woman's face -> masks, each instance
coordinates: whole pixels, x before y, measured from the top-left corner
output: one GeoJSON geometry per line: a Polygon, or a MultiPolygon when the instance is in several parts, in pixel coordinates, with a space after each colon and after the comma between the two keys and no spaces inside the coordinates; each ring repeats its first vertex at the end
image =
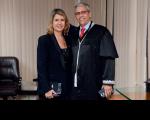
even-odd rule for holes
{"type": "Polygon", "coordinates": [[[56,14],[54,17],[53,22],[53,28],[55,32],[62,32],[64,30],[65,26],[65,18],[61,15],[56,14]]]}

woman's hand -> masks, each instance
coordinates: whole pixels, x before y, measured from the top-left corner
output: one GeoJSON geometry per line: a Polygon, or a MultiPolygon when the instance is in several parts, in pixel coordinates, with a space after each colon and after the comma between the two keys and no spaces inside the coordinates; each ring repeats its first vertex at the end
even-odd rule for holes
{"type": "Polygon", "coordinates": [[[45,93],[45,97],[48,99],[51,99],[55,97],[56,95],[57,97],[57,93],[53,90],[51,90],[45,93]]]}

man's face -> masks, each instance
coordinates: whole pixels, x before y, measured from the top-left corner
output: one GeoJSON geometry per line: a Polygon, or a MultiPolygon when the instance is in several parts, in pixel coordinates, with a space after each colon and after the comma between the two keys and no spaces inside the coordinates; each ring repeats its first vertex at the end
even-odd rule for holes
{"type": "Polygon", "coordinates": [[[75,11],[75,16],[80,25],[80,26],[84,26],[85,25],[90,21],[91,15],[90,11],[87,10],[85,6],[81,5],[83,6],[78,6],[75,11]]]}

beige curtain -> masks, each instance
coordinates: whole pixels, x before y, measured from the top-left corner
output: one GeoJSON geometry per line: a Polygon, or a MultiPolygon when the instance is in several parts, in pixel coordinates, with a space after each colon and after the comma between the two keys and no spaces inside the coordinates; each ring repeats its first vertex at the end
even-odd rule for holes
{"type": "MultiPolygon", "coordinates": [[[[116,85],[119,87],[126,87],[140,85],[144,85],[144,81],[148,80],[147,79],[147,74],[146,51],[146,46],[147,32],[147,28],[148,2],[150,3],[148,0],[81,0],[79,1],[84,1],[89,3],[92,9],[93,20],[97,23],[106,26],[112,33],[114,37],[114,41],[116,45],[118,53],[119,53],[119,59],[116,60],[116,73],[115,77],[116,81],[116,85]]],[[[148,45],[150,46],[150,41],[148,45]]],[[[150,67],[150,63],[149,61],[149,65],[150,67]]],[[[150,52],[150,47],[149,50],[150,52]]]]}
{"type": "Polygon", "coordinates": [[[106,9],[106,25],[108,29],[109,29],[111,33],[113,33],[114,27],[114,0],[105,0],[107,1],[106,4],[107,8],[106,9]]]}
{"type": "Polygon", "coordinates": [[[148,35],[148,52],[147,50],[148,54],[148,77],[150,80],[150,1],[148,1],[148,33],[147,31],[148,35]]]}
{"type": "Polygon", "coordinates": [[[20,62],[21,74],[23,79],[22,84],[22,88],[30,90],[31,89],[36,89],[36,85],[34,84],[32,80],[37,77],[36,64],[36,56],[37,40],[39,36],[46,33],[47,28],[49,20],[49,16],[52,9],[58,7],[65,9],[66,12],[72,24],[74,24],[75,19],[73,14],[74,9],[73,8],[75,0],[0,0],[0,56],[17,56],[20,62]]]}
{"type": "Polygon", "coordinates": [[[117,48],[120,57],[117,61],[116,66],[116,78],[117,86],[123,87],[139,85],[143,85],[146,80],[146,50],[147,22],[147,6],[148,0],[114,0],[114,38],[117,48]]]}
{"type": "MultiPolygon", "coordinates": [[[[30,90],[31,89],[36,89],[36,85],[34,84],[32,80],[37,77],[36,64],[36,54],[37,40],[39,36],[46,33],[47,26],[49,21],[49,16],[52,9],[57,7],[62,8],[65,10],[68,16],[70,21],[72,24],[76,24],[76,21],[74,15],[74,5],[78,0],[0,0],[0,56],[17,56],[20,62],[21,74],[23,79],[22,84],[22,88],[30,90]]],[[[93,14],[93,18],[96,23],[100,23],[104,25],[105,25],[106,1],[104,0],[96,0],[97,4],[95,4],[95,2],[89,0],[88,2],[92,5],[93,13],[99,13],[97,14],[93,14]]]]}
{"type": "MultiPolygon", "coordinates": [[[[18,57],[20,62],[21,74],[23,78],[23,89],[36,89],[36,85],[31,80],[37,76],[36,65],[36,54],[37,40],[39,36],[46,33],[47,26],[49,21],[49,15],[52,9],[58,7],[63,8],[66,12],[72,24],[77,24],[74,15],[74,4],[78,1],[84,1],[89,3],[91,7],[93,20],[94,22],[108,27],[108,29],[112,32],[119,56],[119,59],[116,60],[116,75],[115,77],[117,86],[120,87],[134,86],[138,84],[143,84],[146,79],[146,50],[147,28],[147,23],[150,32],[150,8],[150,1],[148,0],[0,0],[0,56],[14,56],[18,57]],[[146,20],[148,16],[148,21],[146,20]]],[[[148,42],[148,52],[150,52],[150,42],[148,42]]],[[[148,31],[148,41],[150,41],[150,33],[148,31]]],[[[150,67],[150,57],[148,53],[149,60],[149,69],[150,67]]],[[[149,71],[149,78],[150,76],[150,69],[149,71]]]]}
{"type": "Polygon", "coordinates": [[[147,17],[148,13],[148,0],[138,0],[137,8],[138,6],[137,14],[138,12],[137,16],[138,14],[137,21],[137,59],[136,57],[137,61],[137,84],[139,84],[147,80],[147,78],[146,73],[147,75],[146,66],[147,66],[146,59],[146,48],[147,32],[147,21],[148,23],[147,19],[148,15],[147,17]]]}

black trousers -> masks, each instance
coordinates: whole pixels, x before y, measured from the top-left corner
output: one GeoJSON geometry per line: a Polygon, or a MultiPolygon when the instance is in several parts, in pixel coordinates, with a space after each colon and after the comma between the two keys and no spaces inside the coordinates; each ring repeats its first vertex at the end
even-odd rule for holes
{"type": "Polygon", "coordinates": [[[103,99],[98,93],[96,95],[92,96],[87,95],[87,93],[82,91],[81,90],[77,88],[73,88],[71,93],[70,98],[72,100],[92,100],[101,101],[101,100],[103,101],[108,100],[104,97],[103,99]]]}
{"type": "Polygon", "coordinates": [[[53,98],[51,99],[46,98],[45,95],[39,95],[39,100],[54,101],[64,100],[64,99],[61,95],[53,98]]]}

